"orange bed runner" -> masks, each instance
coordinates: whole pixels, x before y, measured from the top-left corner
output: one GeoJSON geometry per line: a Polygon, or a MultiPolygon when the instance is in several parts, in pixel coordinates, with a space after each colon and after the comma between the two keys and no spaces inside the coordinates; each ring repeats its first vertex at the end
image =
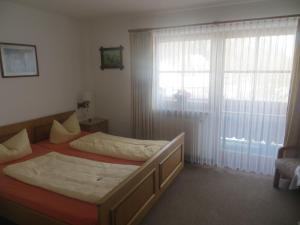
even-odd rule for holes
{"type": "Polygon", "coordinates": [[[96,225],[98,217],[96,205],[74,199],[49,191],[18,181],[3,174],[2,169],[7,165],[23,161],[54,151],[67,155],[75,156],[92,160],[104,162],[123,164],[141,165],[143,162],[132,161],[108,157],[80,151],[72,149],[68,144],[60,144],[58,145],[52,144],[48,141],[44,141],[37,144],[32,145],[33,153],[30,155],[19,160],[4,164],[0,164],[0,196],[9,200],[13,201],[30,208],[55,219],[73,225],[96,225]]]}

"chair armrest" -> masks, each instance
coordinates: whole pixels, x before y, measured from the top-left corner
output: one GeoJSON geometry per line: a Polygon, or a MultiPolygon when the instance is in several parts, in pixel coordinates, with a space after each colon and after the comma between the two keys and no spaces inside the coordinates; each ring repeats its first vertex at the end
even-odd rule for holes
{"type": "Polygon", "coordinates": [[[285,147],[281,147],[278,151],[278,158],[296,158],[300,156],[300,147],[298,146],[283,146],[285,147]]]}

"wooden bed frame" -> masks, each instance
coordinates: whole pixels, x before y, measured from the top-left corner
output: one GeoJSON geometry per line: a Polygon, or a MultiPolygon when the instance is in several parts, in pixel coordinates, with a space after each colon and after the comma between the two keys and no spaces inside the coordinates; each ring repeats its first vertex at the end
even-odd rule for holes
{"type": "MultiPolygon", "coordinates": [[[[184,133],[181,133],[167,145],[146,162],[137,170],[100,200],[102,201],[97,204],[98,212],[98,221],[97,225],[137,225],[182,169],[184,165],[184,133]]],[[[53,120],[63,121],[69,117],[74,111],[71,111],[24,122],[0,127],[0,143],[26,127],[31,143],[35,143],[45,139],[48,139],[51,125],[53,120]]],[[[17,203],[4,198],[0,198],[0,216],[21,225],[31,225],[35,224],[44,225],[68,225],[62,222],[17,203]]]]}

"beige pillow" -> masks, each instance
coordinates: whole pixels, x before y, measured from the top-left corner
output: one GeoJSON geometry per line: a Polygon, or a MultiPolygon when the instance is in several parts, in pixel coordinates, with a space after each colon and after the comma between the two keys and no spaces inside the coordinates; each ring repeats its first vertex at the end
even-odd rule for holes
{"type": "Polygon", "coordinates": [[[2,163],[18,159],[23,157],[32,153],[32,151],[30,143],[26,129],[23,129],[23,130],[0,145],[0,163],[2,163]]]}
{"type": "Polygon", "coordinates": [[[62,124],[55,120],[53,122],[50,133],[50,142],[56,144],[64,143],[69,141],[75,138],[81,132],[79,122],[77,117],[75,113],[74,113],[62,124]]]}
{"type": "Polygon", "coordinates": [[[79,134],[81,131],[80,126],[76,113],[74,113],[62,124],[66,130],[70,132],[79,134]]]}

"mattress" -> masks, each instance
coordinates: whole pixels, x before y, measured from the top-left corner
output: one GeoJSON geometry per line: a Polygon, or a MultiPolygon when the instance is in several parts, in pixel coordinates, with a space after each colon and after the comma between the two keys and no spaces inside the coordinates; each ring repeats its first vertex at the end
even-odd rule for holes
{"type": "Polygon", "coordinates": [[[52,144],[48,141],[44,141],[40,143],[32,145],[32,154],[23,158],[22,159],[0,165],[0,196],[9,200],[13,201],[37,211],[48,216],[72,225],[96,225],[98,218],[97,209],[96,205],[67,197],[41,188],[26,184],[4,175],[2,169],[6,166],[16,162],[20,162],[39,156],[46,154],[52,151],[56,151],[63,154],[104,162],[123,164],[142,165],[142,162],[118,159],[75,150],[69,147],[68,143],[56,145],[52,144]]]}

